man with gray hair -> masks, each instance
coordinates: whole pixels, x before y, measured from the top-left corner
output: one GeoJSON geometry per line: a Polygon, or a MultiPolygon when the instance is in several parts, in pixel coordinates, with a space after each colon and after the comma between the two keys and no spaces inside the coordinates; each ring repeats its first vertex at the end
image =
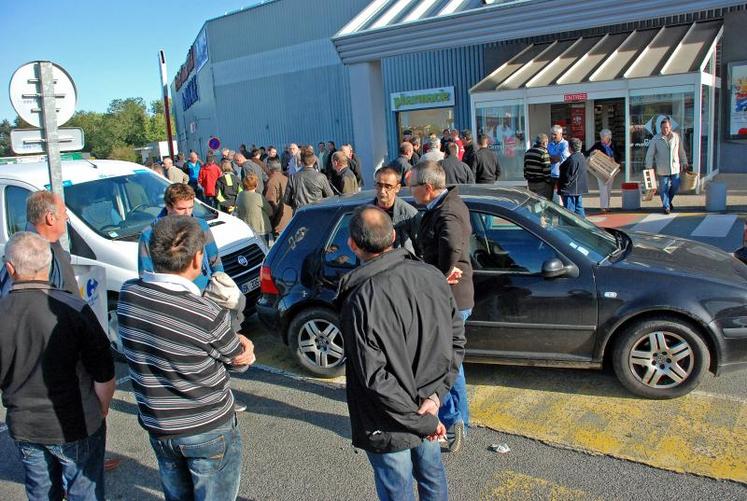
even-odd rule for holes
{"type": "Polygon", "coordinates": [[[421,156],[420,161],[428,161],[437,162],[442,161],[445,155],[441,150],[441,140],[435,136],[431,136],[429,143],[429,148],[428,152],[421,156]]]}
{"type": "Polygon", "coordinates": [[[550,140],[547,147],[551,162],[551,178],[555,186],[556,185],[560,176],[560,164],[570,156],[569,146],[567,141],[563,137],[563,127],[559,125],[552,125],[550,140]]]}
{"type": "MultiPolygon", "coordinates": [[[[436,163],[422,160],[413,167],[409,182],[411,192],[417,203],[427,206],[419,229],[417,247],[421,253],[424,261],[437,267],[443,274],[450,285],[463,323],[470,316],[474,305],[474,291],[472,277],[472,268],[469,255],[469,244],[472,231],[468,208],[459,195],[458,186],[446,187],[446,177],[442,167],[436,163]]],[[[439,417],[447,428],[450,441],[450,450],[455,453],[461,448],[465,430],[469,423],[469,413],[464,373],[460,363],[458,373],[453,386],[444,399],[439,412],[439,417]]]]}
{"type": "Polygon", "coordinates": [[[529,190],[549,200],[552,200],[553,194],[554,183],[551,177],[551,162],[549,154],[547,150],[548,140],[548,136],[543,133],[537,136],[533,147],[528,150],[524,156],[524,176],[527,182],[529,190]]]}
{"type": "Polygon", "coordinates": [[[47,239],[33,232],[18,232],[12,236],[5,248],[4,267],[14,282],[8,294],[0,300],[0,318],[7,320],[0,324],[0,387],[3,404],[6,408],[8,430],[20,453],[25,471],[25,486],[28,499],[104,499],[104,461],[106,430],[105,420],[115,388],[114,367],[108,340],[91,308],[80,298],[49,284],[49,271],[54,256],[47,239]]]}
{"type": "Polygon", "coordinates": [[[172,160],[169,156],[163,159],[163,167],[164,175],[167,179],[173,183],[183,183],[187,184],[189,180],[189,176],[180,169],[174,165],[172,160]]]}
{"type": "MultiPolygon", "coordinates": [[[[69,253],[64,250],[58,241],[65,232],[68,218],[65,205],[60,196],[48,191],[38,191],[33,193],[27,198],[26,205],[27,231],[35,232],[48,241],[52,254],[52,259],[48,272],[48,280],[55,288],[62,289],[76,296],[80,295],[69,253]]],[[[5,296],[10,290],[12,283],[12,278],[3,267],[0,271],[0,297],[5,296]]]]}

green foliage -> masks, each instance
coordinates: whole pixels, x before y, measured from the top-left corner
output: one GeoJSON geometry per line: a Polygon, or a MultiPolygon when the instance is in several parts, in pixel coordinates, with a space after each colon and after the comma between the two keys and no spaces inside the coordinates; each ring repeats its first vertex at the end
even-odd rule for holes
{"type": "Polygon", "coordinates": [[[13,127],[7,119],[0,122],[0,157],[13,155],[10,144],[10,132],[13,127]]]}
{"type": "Polygon", "coordinates": [[[110,159],[123,160],[132,162],[136,162],[138,159],[137,153],[133,147],[129,145],[118,144],[113,146],[109,154],[106,158],[110,159]]]}

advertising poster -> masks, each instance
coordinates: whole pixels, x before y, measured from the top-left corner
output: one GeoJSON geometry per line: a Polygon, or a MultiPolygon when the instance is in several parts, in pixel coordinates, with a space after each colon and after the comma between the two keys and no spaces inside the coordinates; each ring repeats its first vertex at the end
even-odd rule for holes
{"type": "Polygon", "coordinates": [[[729,68],[729,84],[730,92],[729,115],[729,134],[732,139],[747,139],[747,62],[730,63],[729,68]]]}

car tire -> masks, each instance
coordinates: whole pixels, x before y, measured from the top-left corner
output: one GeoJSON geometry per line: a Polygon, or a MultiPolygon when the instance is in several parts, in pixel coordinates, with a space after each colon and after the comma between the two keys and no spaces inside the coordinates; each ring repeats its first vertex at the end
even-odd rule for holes
{"type": "Polygon", "coordinates": [[[118,331],[118,326],[117,313],[116,315],[118,301],[116,297],[110,297],[107,301],[107,314],[108,326],[107,337],[109,340],[111,350],[115,360],[122,361],[126,361],[118,331]]]}
{"type": "Polygon", "coordinates": [[[664,318],[641,321],[628,327],[616,341],[612,355],[614,372],[624,387],[636,395],[652,399],[670,399],[685,395],[697,387],[710,365],[710,353],[703,338],[688,324],[676,319],[664,318]]]}
{"type": "Polygon", "coordinates": [[[345,367],[344,343],[339,324],[338,316],[331,310],[321,307],[312,307],[300,311],[289,324],[288,331],[288,344],[291,351],[300,365],[310,373],[320,377],[329,378],[342,375],[345,367]]]}

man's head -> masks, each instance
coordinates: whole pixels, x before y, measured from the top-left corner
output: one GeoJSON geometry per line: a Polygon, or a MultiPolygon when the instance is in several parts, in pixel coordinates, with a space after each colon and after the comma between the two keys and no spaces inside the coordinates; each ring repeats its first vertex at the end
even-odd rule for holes
{"type": "Polygon", "coordinates": [[[282,168],[282,165],[278,158],[272,158],[267,161],[267,166],[270,171],[274,173],[275,172],[281,172],[282,168]]]}
{"type": "Polygon", "coordinates": [[[563,136],[563,127],[559,125],[553,125],[551,129],[551,138],[554,142],[558,142],[562,140],[563,136]]]}
{"type": "Polygon", "coordinates": [[[337,172],[341,172],[348,167],[349,160],[347,156],[344,151],[336,151],[332,156],[332,164],[334,168],[337,172]]]}
{"type": "Polygon", "coordinates": [[[471,130],[467,129],[466,129],[462,131],[462,137],[464,142],[469,144],[472,140],[472,134],[471,130]]]}
{"type": "Polygon", "coordinates": [[[662,136],[668,136],[671,132],[672,128],[670,119],[669,118],[665,118],[661,120],[660,125],[660,132],[662,136]]]}
{"type": "Polygon", "coordinates": [[[189,153],[189,161],[192,163],[196,163],[198,160],[198,156],[196,152],[193,151],[189,153]]]}
{"type": "Polygon", "coordinates": [[[244,178],[242,182],[243,189],[251,192],[256,190],[259,184],[259,179],[257,175],[250,171],[244,178]]]}
{"type": "Polygon", "coordinates": [[[403,131],[403,141],[409,141],[411,140],[413,135],[412,130],[408,129],[403,131]]]}
{"type": "Polygon", "coordinates": [[[171,158],[169,157],[165,157],[163,161],[163,166],[164,170],[168,170],[169,168],[173,167],[173,162],[171,158]]]}
{"type": "Polygon", "coordinates": [[[446,156],[450,156],[457,157],[458,155],[459,148],[458,144],[452,141],[448,143],[445,153],[446,153],[446,156]]]}
{"type": "Polygon", "coordinates": [[[261,151],[257,148],[255,148],[251,150],[250,154],[250,158],[257,160],[260,159],[261,155],[261,151]]]}
{"type": "Polygon", "coordinates": [[[395,239],[395,231],[391,220],[387,213],[379,208],[372,206],[357,207],[349,223],[349,233],[348,244],[352,251],[363,261],[367,261],[391,249],[395,239]]]}
{"type": "Polygon", "coordinates": [[[291,143],[288,148],[288,152],[293,156],[295,156],[299,154],[299,148],[297,144],[293,143],[291,143]]]}
{"type": "Polygon", "coordinates": [[[328,141],[327,144],[327,150],[330,152],[336,151],[336,146],[334,141],[328,141]]]}
{"type": "Polygon", "coordinates": [[[413,145],[409,142],[403,142],[402,144],[401,142],[399,149],[401,157],[402,156],[408,159],[408,160],[411,159],[412,155],[413,155],[414,151],[413,145]]]}
{"type": "Polygon", "coordinates": [[[401,174],[393,168],[388,166],[384,166],[377,170],[375,176],[375,185],[377,204],[380,208],[387,209],[392,207],[401,188],[401,174]]]}
{"type": "Polygon", "coordinates": [[[273,146],[269,146],[267,150],[268,157],[271,158],[275,158],[278,156],[277,153],[277,149],[273,146]]]}
{"type": "Polygon", "coordinates": [[[410,142],[412,144],[413,148],[416,152],[420,149],[421,145],[421,141],[419,137],[417,136],[413,136],[410,142]]]}
{"type": "Polygon", "coordinates": [[[227,159],[223,159],[221,163],[221,171],[224,173],[229,173],[233,172],[233,167],[231,161],[227,159]]]}
{"type": "Polygon", "coordinates": [[[221,152],[223,158],[229,158],[230,151],[228,148],[224,148],[221,152]]]}
{"type": "Polygon", "coordinates": [[[155,272],[182,275],[192,280],[201,274],[203,249],[206,241],[205,236],[197,220],[193,218],[173,215],[169,215],[155,222],[149,243],[149,248],[155,272]]]}
{"type": "Polygon", "coordinates": [[[409,180],[410,190],[417,203],[423,205],[427,204],[439,195],[446,188],[446,179],[444,170],[438,163],[431,161],[419,161],[413,168],[409,180]]]}
{"type": "Polygon", "coordinates": [[[611,131],[605,128],[600,130],[599,134],[600,140],[601,143],[606,144],[610,144],[612,135],[611,131]]]}
{"type": "Polygon", "coordinates": [[[486,134],[480,134],[478,137],[478,143],[481,148],[485,148],[488,146],[489,140],[489,136],[486,134]]]}
{"type": "Polygon", "coordinates": [[[65,204],[59,196],[49,191],[38,191],[33,193],[27,198],[26,205],[26,211],[27,221],[35,228],[37,232],[49,242],[54,243],[65,233],[68,218],[65,204]]]}
{"type": "Polygon", "coordinates": [[[179,161],[183,161],[184,159],[184,154],[182,153],[178,153],[177,156],[177,160],[179,161]]]}
{"type": "Polygon", "coordinates": [[[314,156],[313,148],[302,148],[300,155],[301,163],[306,167],[312,167],[317,160],[315,154],[314,156]]]}
{"type": "Polygon", "coordinates": [[[344,152],[348,159],[351,159],[353,155],[353,148],[351,144],[343,144],[340,149],[340,151],[344,152]]]}
{"type": "Polygon", "coordinates": [[[536,136],[535,141],[535,146],[540,146],[546,148],[548,144],[549,140],[548,136],[545,133],[541,133],[536,136]]]}
{"type": "Polygon", "coordinates": [[[7,271],[14,281],[27,280],[42,280],[47,281],[49,277],[49,269],[52,258],[49,242],[41,236],[32,232],[21,231],[14,234],[6,244],[4,260],[7,271]]]}
{"type": "Polygon", "coordinates": [[[242,153],[238,152],[236,152],[234,156],[234,162],[240,165],[246,162],[246,158],[242,153]]]}
{"type": "Polygon", "coordinates": [[[571,152],[574,153],[582,151],[583,145],[582,141],[578,138],[573,137],[569,141],[569,147],[571,152]]]}
{"type": "Polygon", "coordinates": [[[191,216],[194,207],[195,193],[192,187],[184,183],[174,183],[168,186],[164,194],[164,199],[166,210],[168,215],[178,215],[191,216]]]}
{"type": "Polygon", "coordinates": [[[460,139],[459,138],[459,131],[456,129],[451,129],[450,133],[450,137],[454,140],[460,139]]]}
{"type": "Polygon", "coordinates": [[[322,153],[326,151],[326,143],[324,142],[319,142],[317,146],[320,153],[322,153]]]}
{"type": "Polygon", "coordinates": [[[430,138],[430,143],[429,141],[431,151],[435,151],[440,149],[441,144],[441,140],[434,136],[430,138]]]}

